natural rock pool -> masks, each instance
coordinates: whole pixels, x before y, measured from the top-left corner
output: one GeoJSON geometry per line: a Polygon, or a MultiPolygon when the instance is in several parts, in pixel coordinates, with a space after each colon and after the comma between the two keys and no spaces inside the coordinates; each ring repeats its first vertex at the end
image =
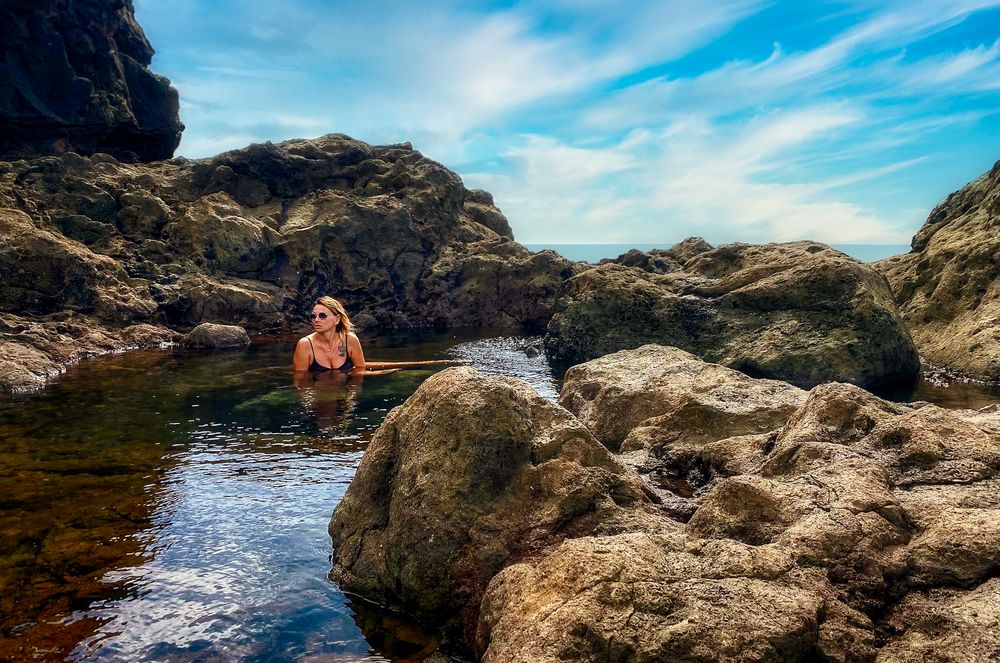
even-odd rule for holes
{"type": "MultiPolygon", "coordinates": [[[[437,645],[415,628],[350,600],[329,580],[329,518],[355,472],[366,443],[387,412],[404,401],[433,370],[412,370],[349,381],[338,375],[294,386],[289,368],[293,340],[257,343],[247,352],[198,355],[174,349],[141,351],[84,361],[39,394],[0,398],[0,661],[42,660],[283,661],[317,656],[329,660],[405,660],[427,656],[437,645]]],[[[555,382],[544,358],[524,355],[525,339],[501,338],[473,341],[451,335],[422,340],[378,339],[365,343],[369,359],[461,358],[477,368],[524,378],[545,395],[556,396],[555,382]]]]}
{"type": "MultiPolygon", "coordinates": [[[[64,660],[158,661],[423,660],[438,644],[413,625],[345,596],[327,577],[330,561],[329,517],[354,474],[368,440],[389,410],[404,401],[433,370],[412,370],[348,381],[333,375],[293,385],[289,365],[293,340],[258,342],[249,351],[204,355],[172,349],[143,351],[85,361],[37,395],[0,396],[0,660],[64,660]]],[[[369,339],[365,347],[369,359],[459,358],[482,371],[525,379],[544,396],[555,399],[560,375],[541,358],[526,356],[527,338],[477,339],[449,336],[369,339]]],[[[959,384],[944,388],[925,381],[913,392],[892,394],[903,400],[931,400],[947,407],[980,407],[1000,400],[999,390],[959,384]]]]}

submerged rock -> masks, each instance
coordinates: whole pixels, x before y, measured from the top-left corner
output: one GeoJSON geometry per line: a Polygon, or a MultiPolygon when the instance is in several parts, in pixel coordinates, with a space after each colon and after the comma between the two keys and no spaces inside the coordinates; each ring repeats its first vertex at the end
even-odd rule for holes
{"type": "Polygon", "coordinates": [[[790,385],[752,379],[670,348],[646,347],[593,362],[568,378],[561,399],[581,416],[541,402],[514,381],[485,379],[466,369],[442,373],[391,414],[363,458],[361,470],[330,525],[336,547],[334,574],[350,590],[425,617],[463,614],[465,641],[485,661],[828,660],[984,660],[1000,655],[994,627],[998,608],[994,574],[1000,563],[1000,410],[947,411],[931,405],[889,403],[849,384],[824,384],[805,394],[790,385]],[[598,439],[652,444],[642,449],[668,470],[676,463],[702,462],[720,470],[706,490],[686,496],[690,509],[646,498],[626,459],[605,453],[580,422],[593,427],[598,439]]]}
{"type": "Polygon", "coordinates": [[[170,159],[179,143],[183,127],[178,116],[178,95],[168,80],[149,71],[153,50],[135,19],[132,0],[90,0],[86,2],[60,2],[56,0],[36,0],[32,2],[5,2],[0,5],[0,33],[4,54],[0,74],[0,161],[71,152],[80,154],[107,153],[125,161],[170,159]]]}
{"type": "Polygon", "coordinates": [[[182,342],[185,347],[212,349],[238,348],[250,346],[250,339],[245,329],[239,326],[208,323],[202,323],[185,336],[182,342]]]}
{"type": "Polygon", "coordinates": [[[903,316],[924,359],[932,364],[945,367],[969,376],[1000,381],[1000,262],[996,259],[1000,252],[1000,166],[999,161],[993,169],[961,190],[950,195],[932,211],[924,225],[912,239],[912,252],[880,261],[875,265],[889,280],[903,316]]]}
{"type": "Polygon", "coordinates": [[[919,357],[894,302],[886,280],[868,266],[826,246],[811,242],[759,245],[732,244],[713,249],[701,240],[691,239],[670,250],[653,253],[645,263],[637,255],[627,254],[617,263],[607,263],[588,269],[565,282],[561,308],[548,325],[546,344],[548,356],[576,362],[651,343],[674,346],[755,377],[781,379],[806,388],[828,381],[842,381],[869,387],[915,378],[919,370],[919,357]]]}

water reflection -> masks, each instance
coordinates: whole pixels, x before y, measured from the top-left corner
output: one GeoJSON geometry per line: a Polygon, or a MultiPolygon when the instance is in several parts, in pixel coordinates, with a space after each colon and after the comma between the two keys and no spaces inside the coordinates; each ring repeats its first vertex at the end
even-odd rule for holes
{"type": "Polygon", "coordinates": [[[364,377],[360,375],[346,375],[338,370],[329,372],[309,374],[294,374],[293,379],[302,407],[314,416],[318,427],[323,436],[335,439],[351,439],[347,434],[348,424],[353,420],[358,404],[358,393],[362,386],[364,377]]]}

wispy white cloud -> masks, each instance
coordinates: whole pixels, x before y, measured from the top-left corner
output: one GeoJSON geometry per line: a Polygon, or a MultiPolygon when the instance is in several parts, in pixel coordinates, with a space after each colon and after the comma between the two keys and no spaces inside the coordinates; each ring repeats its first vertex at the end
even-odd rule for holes
{"type": "MultiPolygon", "coordinates": [[[[912,201],[899,205],[917,172],[933,175],[931,152],[959,149],[944,139],[996,127],[1000,67],[1000,42],[988,28],[957,33],[986,14],[995,17],[1000,0],[849,1],[837,3],[837,15],[823,14],[828,5],[795,6],[812,23],[797,33],[781,23],[782,0],[721,0],[694,4],[677,0],[641,0],[624,5],[608,0],[524,0],[492,8],[450,0],[423,6],[390,0],[332,5],[317,0],[245,1],[136,0],[138,9],[170,26],[188,50],[163,59],[182,96],[186,131],[181,153],[199,157],[252,142],[339,131],[373,142],[412,141],[417,148],[460,172],[470,185],[490,189],[522,241],[661,241],[696,234],[749,241],[809,237],[833,242],[904,241],[921,221],[912,201]],[[724,56],[713,53],[716,44],[725,44],[724,56]]],[[[169,44],[153,39],[162,54],[169,44]]]]}
{"type": "MultiPolygon", "coordinates": [[[[657,132],[635,131],[618,144],[600,148],[573,148],[536,138],[526,147],[509,151],[510,173],[498,176],[480,173],[469,178],[493,190],[512,219],[532,221],[515,224],[515,230],[525,242],[573,242],[577,232],[603,228],[602,240],[670,243],[692,235],[708,236],[712,241],[813,239],[844,243],[906,243],[913,218],[892,218],[837,198],[835,190],[850,183],[847,178],[809,179],[807,173],[795,172],[795,154],[832,141],[839,130],[864,122],[864,114],[841,103],[762,115],[745,124],[723,127],[702,116],[688,116],[657,132]]],[[[876,179],[911,166],[918,161],[912,160],[852,174],[851,182],[876,179]]]]}

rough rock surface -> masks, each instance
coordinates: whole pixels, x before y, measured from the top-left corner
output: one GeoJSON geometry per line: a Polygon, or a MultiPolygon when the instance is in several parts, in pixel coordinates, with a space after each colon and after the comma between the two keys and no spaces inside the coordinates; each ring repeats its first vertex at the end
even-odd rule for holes
{"type": "Polygon", "coordinates": [[[619,464],[572,415],[516,380],[483,376],[468,368],[453,368],[430,377],[404,405],[392,411],[369,444],[356,475],[329,524],[334,546],[332,577],[345,589],[383,605],[391,606],[471,640],[475,632],[480,597],[491,577],[510,561],[552,546],[564,539],[618,526],[621,511],[650,504],[650,495],[639,478],[619,464]]]}
{"type": "Polygon", "coordinates": [[[108,328],[104,322],[92,316],[66,312],[46,316],[43,321],[30,317],[24,317],[0,312],[0,392],[22,392],[36,390],[44,386],[46,381],[62,373],[66,367],[88,357],[176,341],[180,335],[161,326],[142,323],[108,328]]]}
{"type": "Polygon", "coordinates": [[[1000,161],[993,169],[961,190],[950,195],[932,211],[924,225],[912,239],[912,252],[880,261],[876,266],[889,280],[899,306],[922,356],[929,363],[946,367],[972,377],[1000,380],[1000,262],[997,258],[1000,254],[1000,161]]]}
{"type": "Polygon", "coordinates": [[[0,42],[3,52],[0,66],[0,160],[73,152],[84,154],[105,152],[127,161],[169,159],[179,143],[183,127],[178,116],[178,96],[168,80],[149,71],[153,50],[135,19],[132,0],[36,0],[32,2],[0,2],[0,42]]]}
{"type": "Polygon", "coordinates": [[[674,346],[756,377],[781,379],[806,388],[828,381],[842,381],[869,387],[915,378],[919,370],[919,358],[884,278],[870,267],[824,245],[810,242],[760,245],[732,244],[714,248],[696,237],[663,252],[626,254],[615,263],[601,264],[574,276],[564,286],[562,306],[547,326],[546,347],[550,356],[576,362],[651,343],[674,346]]]}
{"type": "Polygon", "coordinates": [[[717,478],[742,473],[763,459],[765,447],[774,440],[771,432],[781,428],[796,409],[806,400],[806,392],[782,381],[755,379],[723,366],[707,363],[682,350],[649,344],[635,350],[617,352],[568,369],[558,402],[573,414],[609,449],[622,452],[621,459],[648,477],[672,517],[687,520],[693,511],[692,495],[706,493],[717,478]]]}
{"type": "MultiPolygon", "coordinates": [[[[804,400],[798,390],[731,374],[721,367],[696,367],[697,360],[671,349],[644,348],[615,358],[642,375],[608,370],[608,362],[581,372],[561,397],[604,435],[630,442],[654,420],[661,426],[657,450],[664,465],[700,462],[719,471],[707,491],[683,496],[692,506],[689,517],[674,518],[670,504],[639,499],[634,476],[610,455],[598,465],[629,487],[630,499],[616,501],[610,484],[585,479],[592,462],[549,474],[544,493],[556,497],[585,485],[592,507],[585,527],[531,546],[531,536],[515,535],[526,542],[510,555],[504,534],[524,532],[524,523],[551,522],[553,499],[526,500],[521,473],[495,470],[495,452],[474,463],[470,453],[457,454],[460,462],[413,462],[451,454],[470,440],[486,440],[496,431],[527,430],[533,441],[561,438],[536,428],[538,406],[501,407],[504,417],[480,417],[482,393],[465,404],[461,399],[480,382],[467,370],[449,391],[444,378],[421,396],[419,409],[408,403],[395,411],[365,457],[351,505],[337,511],[334,529],[355,531],[368,549],[364,556],[335,537],[337,564],[348,558],[355,577],[378,577],[378,584],[352,585],[377,600],[385,599],[385,587],[406,594],[418,612],[430,606],[465,615],[465,640],[484,661],[816,661],[991,660],[1000,656],[996,572],[1000,563],[1000,407],[951,412],[926,403],[901,404],[884,401],[852,385],[832,383],[815,387],[804,400]],[[496,532],[471,550],[452,546],[444,552],[426,543],[482,531],[496,532]],[[485,593],[461,591],[445,578],[457,562],[485,593]],[[446,591],[423,606],[425,592],[408,589],[414,578],[430,578],[446,591]],[[389,531],[413,532],[406,555],[385,563],[406,537],[387,545],[382,538],[389,531]],[[648,400],[649,420],[629,411],[643,389],[660,395],[648,400]],[[704,429],[684,425],[698,408],[708,412],[704,429]],[[606,424],[624,412],[633,430],[622,431],[606,424]],[[767,435],[746,431],[750,421],[777,428],[767,435]],[[439,407],[446,408],[447,423],[425,423],[439,407]],[[496,537],[503,553],[479,559],[496,537]],[[471,640],[468,618],[478,613],[479,622],[471,640]],[[774,413],[765,412],[768,393],[774,394],[774,413]],[[424,507],[428,495],[441,496],[432,509],[424,507]],[[588,392],[594,395],[584,405],[575,399],[588,392]],[[671,386],[678,406],[669,409],[671,386]],[[457,436],[448,428],[465,421],[457,436]],[[398,510],[365,504],[398,504],[398,510]]],[[[579,420],[550,404],[546,410],[571,426],[578,441],[587,439],[579,420]]],[[[518,391],[514,383],[504,382],[498,393],[518,391]]]]}
{"type": "Polygon", "coordinates": [[[196,327],[183,338],[182,345],[193,348],[217,349],[245,347],[250,345],[250,339],[245,329],[235,325],[223,325],[211,323],[202,323],[196,327]]]}
{"type": "MultiPolygon", "coordinates": [[[[368,328],[487,326],[515,329],[524,324],[542,327],[552,314],[559,285],[573,273],[573,265],[550,251],[532,254],[513,240],[509,226],[487,192],[466,190],[458,176],[407,145],[373,146],[339,135],[253,146],[204,160],[124,164],[103,153],[86,158],[73,153],[0,164],[0,312],[32,324],[15,338],[0,329],[0,340],[15,341],[50,355],[34,331],[73,313],[112,330],[141,322],[185,331],[203,322],[237,324],[252,333],[307,330],[303,315],[318,295],[331,294],[344,302],[356,323],[368,328]]],[[[18,374],[46,375],[52,373],[42,356],[35,361],[18,354],[18,374]]]]}

